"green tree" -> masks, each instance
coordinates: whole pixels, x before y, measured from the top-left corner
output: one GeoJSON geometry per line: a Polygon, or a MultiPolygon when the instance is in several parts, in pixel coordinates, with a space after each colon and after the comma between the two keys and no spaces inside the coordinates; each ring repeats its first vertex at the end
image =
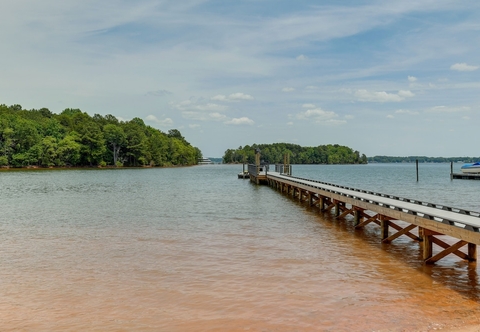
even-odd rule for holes
{"type": "Polygon", "coordinates": [[[119,156],[121,148],[124,147],[127,141],[127,137],[124,131],[120,126],[113,124],[106,124],[103,128],[104,137],[107,144],[111,147],[111,151],[113,155],[113,162],[114,166],[117,166],[117,161],[119,160],[119,156]]]}

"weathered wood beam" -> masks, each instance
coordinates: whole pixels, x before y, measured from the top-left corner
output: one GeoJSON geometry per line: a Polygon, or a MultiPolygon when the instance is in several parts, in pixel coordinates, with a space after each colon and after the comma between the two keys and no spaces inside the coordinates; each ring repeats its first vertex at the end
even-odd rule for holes
{"type": "MultiPolygon", "coordinates": [[[[450,246],[451,245],[439,239],[434,236],[432,236],[431,241],[435,244],[443,248],[444,249],[448,249],[450,246]]],[[[463,259],[468,260],[468,255],[458,250],[451,253],[454,254],[459,257],[463,259]]]]}
{"type": "Polygon", "coordinates": [[[468,244],[468,242],[461,240],[456,243],[448,248],[429,258],[425,260],[426,265],[427,264],[432,264],[434,263],[457,250],[467,244],[468,244]]]}
{"type": "MultiPolygon", "coordinates": [[[[388,243],[401,236],[402,235],[406,235],[408,236],[409,231],[418,226],[412,224],[400,230],[386,238],[381,241],[384,243],[388,243]]],[[[390,222],[389,226],[393,228],[394,223],[390,222]]],[[[414,236],[414,239],[418,239],[418,237],[414,236]]],[[[414,235],[412,234],[411,234],[412,236],[414,235]]]]}
{"type": "Polygon", "coordinates": [[[357,228],[361,228],[367,225],[372,222],[377,221],[378,221],[377,218],[379,218],[379,214],[375,214],[375,215],[370,217],[370,216],[367,215],[369,218],[365,220],[364,221],[359,223],[356,227],[357,228]]]}
{"type": "MultiPolygon", "coordinates": [[[[409,232],[401,234],[401,235],[405,235],[416,241],[420,241],[420,238],[417,236],[409,232]]],[[[404,228],[392,222],[388,225],[393,228],[399,232],[401,232],[404,228]]],[[[410,229],[410,230],[416,227],[416,225],[413,225],[414,227],[410,229]]],[[[410,227],[409,225],[408,227],[410,227]]],[[[430,233],[429,235],[431,235],[430,233]]]]}
{"type": "Polygon", "coordinates": [[[477,245],[472,243],[468,243],[468,260],[471,261],[476,261],[477,259],[477,245]]]}
{"type": "Polygon", "coordinates": [[[353,214],[354,210],[354,208],[352,208],[350,209],[344,210],[344,212],[340,214],[340,215],[336,217],[336,219],[340,219],[343,218],[349,214],[353,214]]]}

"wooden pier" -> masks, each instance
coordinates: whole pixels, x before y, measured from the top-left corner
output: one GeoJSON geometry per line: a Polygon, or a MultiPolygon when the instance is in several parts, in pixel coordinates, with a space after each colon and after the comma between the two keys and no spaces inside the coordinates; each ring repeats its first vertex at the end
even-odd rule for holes
{"type": "Polygon", "coordinates": [[[480,180],[480,173],[451,173],[451,178],[454,179],[458,179],[475,180],[480,180]]]}
{"type": "Polygon", "coordinates": [[[434,263],[450,254],[454,254],[464,260],[477,261],[477,246],[480,242],[480,214],[476,212],[389,195],[336,185],[292,176],[279,171],[280,167],[276,167],[276,171],[269,172],[268,168],[261,171],[258,165],[249,165],[250,180],[258,184],[267,184],[275,189],[311,206],[318,207],[319,211],[332,213],[338,219],[342,219],[353,222],[356,229],[361,229],[369,224],[377,225],[380,229],[382,243],[390,243],[401,236],[407,236],[411,239],[420,243],[423,247],[423,259],[426,264],[434,263]],[[457,240],[453,244],[448,244],[439,237],[446,235],[457,240]],[[440,249],[434,252],[434,244],[440,249]]]}

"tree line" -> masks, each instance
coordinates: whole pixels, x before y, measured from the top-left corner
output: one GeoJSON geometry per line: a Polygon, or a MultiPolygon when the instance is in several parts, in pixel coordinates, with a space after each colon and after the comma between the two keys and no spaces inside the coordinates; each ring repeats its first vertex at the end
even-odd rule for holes
{"type": "Polygon", "coordinates": [[[287,143],[274,143],[272,144],[257,144],[242,146],[236,149],[230,149],[226,150],[223,159],[224,163],[255,163],[255,150],[260,148],[261,159],[271,164],[279,163],[283,163],[283,158],[287,152],[290,156],[290,164],[367,164],[367,158],[364,153],[361,156],[359,151],[355,151],[347,146],[342,146],[337,144],[321,145],[314,147],[303,147],[299,145],[287,143]]]}
{"type": "Polygon", "coordinates": [[[383,163],[413,163],[417,160],[421,163],[441,163],[458,162],[471,163],[480,161],[480,157],[437,157],[415,156],[402,157],[390,156],[376,156],[372,157],[368,157],[368,162],[383,163]]]}
{"type": "Polygon", "coordinates": [[[91,116],[79,109],[66,109],[59,114],[52,113],[48,108],[25,110],[19,105],[6,106],[2,104],[0,108],[0,166],[24,167],[29,166],[49,167],[54,166],[155,166],[194,165],[202,155],[200,150],[188,143],[177,129],[171,129],[166,133],[146,125],[141,118],[134,118],[129,121],[121,121],[111,114],[103,116],[98,114],[91,116]]]}

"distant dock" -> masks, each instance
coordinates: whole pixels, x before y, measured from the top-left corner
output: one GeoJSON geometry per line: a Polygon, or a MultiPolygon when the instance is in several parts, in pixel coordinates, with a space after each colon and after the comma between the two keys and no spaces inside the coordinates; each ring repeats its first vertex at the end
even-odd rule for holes
{"type": "Polygon", "coordinates": [[[451,176],[452,179],[457,179],[474,180],[480,180],[480,173],[452,173],[451,176]]]}

